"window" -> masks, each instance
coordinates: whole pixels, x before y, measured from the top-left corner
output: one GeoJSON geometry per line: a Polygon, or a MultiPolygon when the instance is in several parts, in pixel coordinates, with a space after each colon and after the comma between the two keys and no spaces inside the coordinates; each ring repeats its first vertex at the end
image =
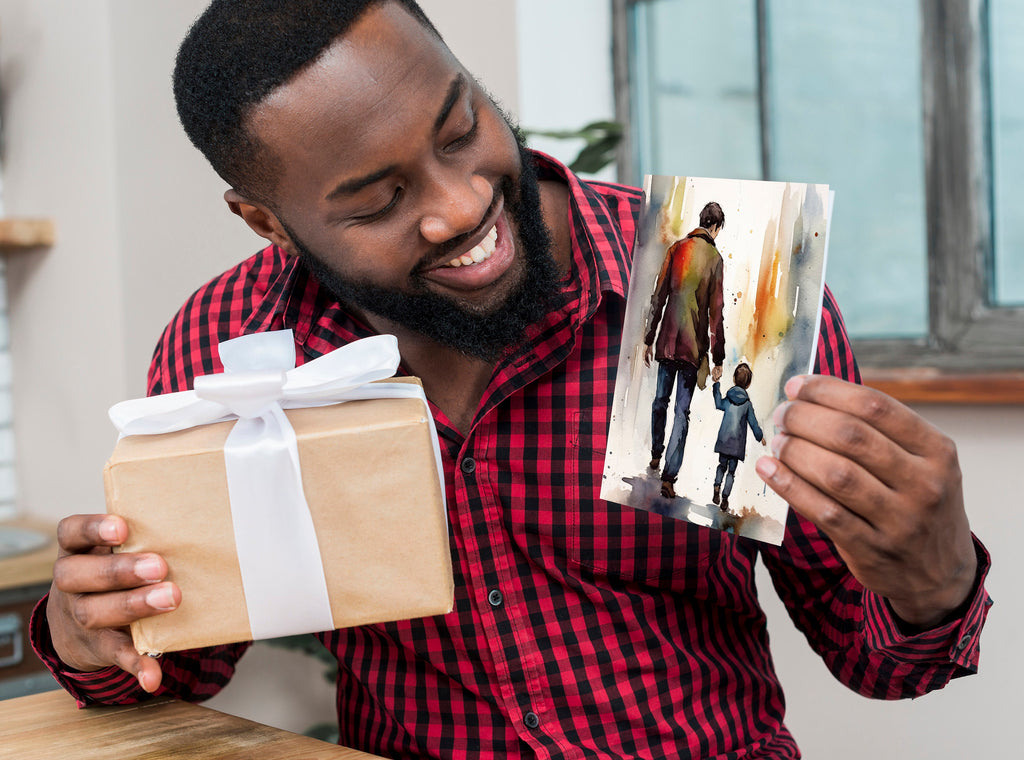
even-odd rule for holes
{"type": "Polygon", "coordinates": [[[1024,9],[1009,0],[991,3],[989,20],[990,40],[989,52],[991,85],[992,152],[994,237],[994,271],[992,300],[1002,306],[1024,306],[1024,216],[1021,212],[1024,196],[1021,180],[1024,175],[1024,100],[1020,96],[1024,82],[1024,59],[1020,47],[1024,34],[1024,9]]]}
{"type": "Polygon", "coordinates": [[[869,0],[853,3],[808,3],[801,0],[740,0],[715,4],[691,0],[614,0],[616,78],[620,85],[618,118],[630,124],[628,143],[621,152],[620,178],[635,183],[646,173],[730,176],[828,183],[837,192],[827,277],[841,304],[862,365],[876,368],[925,367],[950,373],[1024,368],[1024,213],[1024,190],[1019,179],[1024,173],[1024,50],[1024,6],[1009,0],[943,0],[915,3],[869,0]]]}

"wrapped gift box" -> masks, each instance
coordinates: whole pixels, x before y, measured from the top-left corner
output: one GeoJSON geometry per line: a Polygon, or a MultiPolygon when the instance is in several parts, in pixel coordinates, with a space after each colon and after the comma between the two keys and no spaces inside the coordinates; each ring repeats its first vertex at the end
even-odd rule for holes
{"type": "MultiPolygon", "coordinates": [[[[445,506],[435,453],[434,431],[424,400],[416,398],[377,398],[309,408],[288,409],[286,413],[296,434],[302,485],[314,525],[334,628],[442,614],[452,610],[453,584],[445,506]]],[[[123,516],[129,525],[129,539],[118,551],[159,553],[168,562],[170,579],[181,587],[183,601],[177,610],[138,621],[131,626],[135,646],[141,653],[158,653],[253,639],[236,545],[223,448],[234,422],[230,420],[157,435],[129,435],[121,438],[104,471],[108,512],[123,516]]]]}

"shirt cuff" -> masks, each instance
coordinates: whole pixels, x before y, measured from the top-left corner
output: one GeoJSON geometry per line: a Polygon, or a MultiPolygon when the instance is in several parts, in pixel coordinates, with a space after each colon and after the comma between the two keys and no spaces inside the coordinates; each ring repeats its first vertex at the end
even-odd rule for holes
{"type": "Polygon", "coordinates": [[[993,603],[983,585],[991,563],[988,552],[976,537],[972,536],[978,561],[978,568],[973,590],[954,618],[943,622],[934,628],[914,633],[907,633],[901,630],[901,623],[886,599],[873,592],[864,591],[865,627],[866,640],[869,646],[901,662],[917,664],[937,664],[952,663],[967,673],[976,672],[978,666],[980,633],[993,603]]]}
{"type": "Polygon", "coordinates": [[[47,594],[35,607],[31,616],[29,628],[30,642],[35,653],[46,666],[62,688],[74,697],[79,707],[84,707],[89,704],[103,703],[127,704],[140,701],[150,696],[141,688],[133,675],[115,666],[110,666],[96,671],[82,672],[70,667],[61,661],[54,648],[46,616],[47,594]]]}

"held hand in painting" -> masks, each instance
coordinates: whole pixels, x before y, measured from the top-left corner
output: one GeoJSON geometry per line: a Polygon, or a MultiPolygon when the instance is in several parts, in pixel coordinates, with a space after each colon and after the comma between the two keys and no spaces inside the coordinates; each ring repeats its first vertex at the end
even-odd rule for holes
{"type": "Polygon", "coordinates": [[[58,527],[59,556],[54,566],[54,578],[47,605],[47,617],[55,650],[65,664],[82,671],[91,671],[114,665],[133,674],[146,692],[155,692],[163,675],[157,660],[137,653],[127,628],[132,621],[172,610],[180,604],[181,594],[176,585],[163,580],[168,572],[166,562],[156,554],[114,554],[111,549],[127,540],[128,528],[123,518],[111,515],[77,515],[63,519],[58,527]]]}
{"type": "Polygon", "coordinates": [[[790,379],[785,388],[788,400],[778,407],[773,418],[779,432],[772,440],[773,457],[762,457],[755,467],[763,480],[832,539],[853,575],[866,587],[887,598],[896,614],[905,622],[923,628],[934,626],[964,602],[974,585],[977,562],[964,505],[960,470],[955,446],[951,440],[911,410],[882,393],[826,376],[801,376],[790,379]]]}
{"type": "Polygon", "coordinates": [[[717,365],[712,368],[711,373],[711,378],[714,384],[720,382],[723,373],[723,369],[721,365],[717,365]]]}
{"type": "Polygon", "coordinates": [[[645,350],[644,357],[644,363],[646,367],[651,367],[651,362],[654,356],[654,345],[647,345],[645,350]]]}

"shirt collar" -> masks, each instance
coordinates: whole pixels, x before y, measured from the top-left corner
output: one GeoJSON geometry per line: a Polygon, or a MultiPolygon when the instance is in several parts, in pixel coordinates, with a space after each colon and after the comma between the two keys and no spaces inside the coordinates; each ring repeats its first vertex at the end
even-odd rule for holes
{"type": "Polygon", "coordinates": [[[616,216],[609,207],[606,198],[598,192],[599,182],[585,183],[563,164],[545,153],[530,151],[535,159],[539,179],[561,181],[568,186],[570,193],[570,232],[574,270],[574,276],[578,277],[583,291],[591,296],[592,306],[596,308],[601,293],[613,293],[625,297],[628,287],[632,240],[624,241],[618,232],[616,216]]]}

